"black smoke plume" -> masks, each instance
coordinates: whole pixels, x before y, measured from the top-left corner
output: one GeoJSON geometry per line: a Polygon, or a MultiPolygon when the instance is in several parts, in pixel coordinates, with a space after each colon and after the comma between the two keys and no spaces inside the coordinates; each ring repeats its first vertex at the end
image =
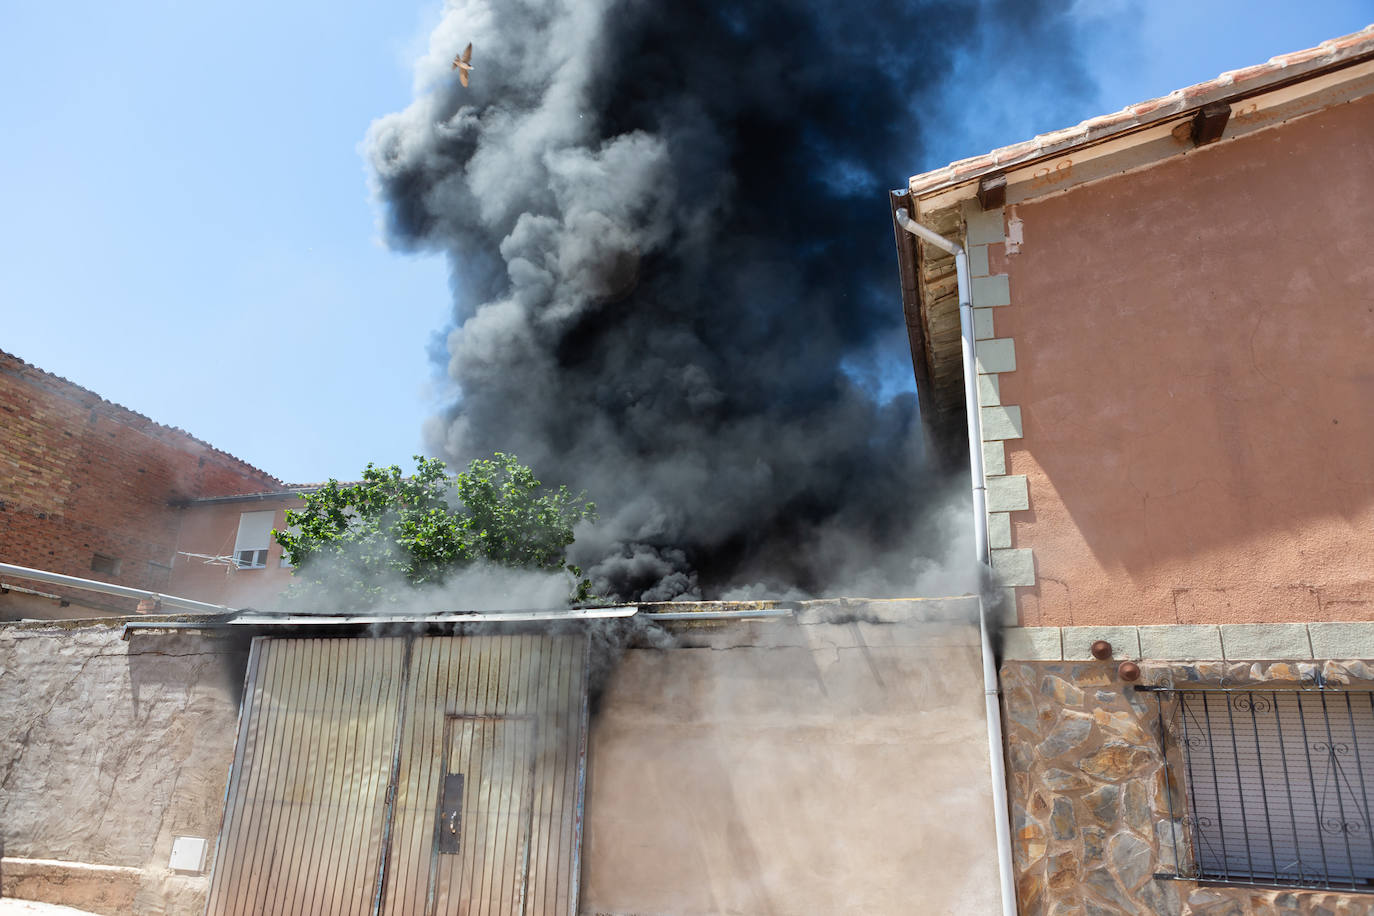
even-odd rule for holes
{"type": "MultiPolygon", "coordinates": [[[[956,497],[923,466],[915,395],[879,396],[882,377],[909,373],[886,192],[923,166],[922,138],[957,88],[949,74],[956,56],[996,35],[1007,66],[1023,65],[1051,44],[1064,16],[1039,3],[606,0],[462,0],[450,4],[417,71],[417,99],[405,110],[374,123],[367,146],[393,245],[447,252],[454,270],[455,316],[444,356],[457,393],[451,408],[426,431],[435,450],[458,462],[496,450],[512,451],[547,478],[589,491],[603,518],[574,548],[603,592],[623,599],[821,594],[844,590],[876,594],[959,587],[918,581],[972,551],[944,543],[969,527],[956,497]],[[470,40],[474,45],[471,88],[462,89],[448,62],[470,40]]],[[[1050,90],[1074,82],[1074,66],[1056,51],[1028,70],[1050,90]]]]}

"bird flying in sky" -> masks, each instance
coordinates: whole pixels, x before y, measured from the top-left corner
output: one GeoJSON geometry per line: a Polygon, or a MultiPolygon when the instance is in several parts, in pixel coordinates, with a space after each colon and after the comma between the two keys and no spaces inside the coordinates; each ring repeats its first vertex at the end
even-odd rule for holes
{"type": "Polygon", "coordinates": [[[467,87],[469,84],[469,73],[473,68],[470,62],[472,51],[472,45],[470,42],[463,52],[455,57],[452,63],[452,69],[459,70],[459,78],[462,86],[467,87]]]}

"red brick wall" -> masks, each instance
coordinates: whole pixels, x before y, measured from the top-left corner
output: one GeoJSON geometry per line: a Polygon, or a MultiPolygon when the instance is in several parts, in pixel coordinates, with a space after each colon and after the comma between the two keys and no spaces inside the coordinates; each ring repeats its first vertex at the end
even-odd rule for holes
{"type": "Polygon", "coordinates": [[[176,504],[191,498],[279,490],[281,481],[177,429],[164,426],[0,351],[0,561],[141,588],[167,590],[182,512],[176,504]],[[120,560],[119,572],[112,576],[91,570],[95,553],[120,560]]]}

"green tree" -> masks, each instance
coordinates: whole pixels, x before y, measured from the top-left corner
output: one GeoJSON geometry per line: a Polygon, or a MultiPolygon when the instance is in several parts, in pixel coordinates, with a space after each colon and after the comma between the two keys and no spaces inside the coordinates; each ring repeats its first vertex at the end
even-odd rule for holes
{"type": "Polygon", "coordinates": [[[286,511],[287,531],[273,531],[288,561],[297,568],[289,598],[303,603],[313,601],[344,610],[355,610],[400,600],[404,591],[396,585],[441,585],[451,574],[482,562],[510,568],[567,572],[570,576],[570,601],[591,600],[589,581],[565,557],[577,522],[596,519],[595,505],[564,487],[546,490],[531,470],[511,455],[496,453],[491,459],[472,460],[466,471],[451,476],[443,461],[415,456],[417,472],[406,477],[398,466],[365,468],[361,482],[346,485],[332,479],[316,492],[303,495],[304,509],[286,511]]]}

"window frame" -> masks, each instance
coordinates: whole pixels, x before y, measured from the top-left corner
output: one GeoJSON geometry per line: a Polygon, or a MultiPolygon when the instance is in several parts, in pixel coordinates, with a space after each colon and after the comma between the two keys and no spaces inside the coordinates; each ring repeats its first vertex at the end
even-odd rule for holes
{"type": "Polygon", "coordinates": [[[233,553],[234,566],[240,570],[265,569],[272,542],[271,533],[276,523],[277,509],[240,512],[233,553]],[[262,516],[268,516],[265,534],[260,535],[262,516]]]}
{"type": "Polygon", "coordinates": [[[1155,877],[1191,880],[1205,885],[1303,889],[1374,895],[1374,687],[1330,684],[1317,675],[1301,683],[1206,684],[1137,686],[1134,690],[1155,696],[1165,785],[1181,788],[1165,792],[1171,836],[1161,835],[1161,860],[1175,869],[1155,877]],[[1244,869],[1229,845],[1239,836],[1243,838],[1244,869]],[[1277,852],[1291,849],[1297,860],[1289,862],[1277,852]],[[1269,868],[1255,867],[1267,858],[1269,868]]]}
{"type": "Polygon", "coordinates": [[[122,568],[122,558],[98,552],[93,552],[90,564],[91,571],[96,573],[114,578],[119,576],[122,568]]]}

